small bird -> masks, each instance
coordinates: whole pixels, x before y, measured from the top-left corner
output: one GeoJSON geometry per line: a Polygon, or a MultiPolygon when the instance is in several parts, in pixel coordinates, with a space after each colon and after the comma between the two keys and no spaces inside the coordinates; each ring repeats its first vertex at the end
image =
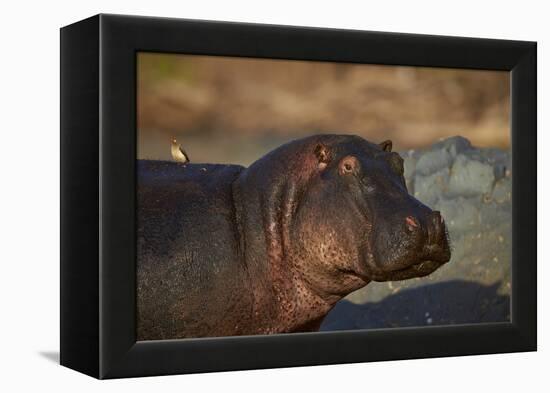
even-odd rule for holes
{"type": "Polygon", "coordinates": [[[188,155],[185,151],[181,146],[182,145],[178,144],[176,139],[172,139],[171,146],[171,154],[173,159],[177,162],[186,163],[190,161],[188,155]]]}

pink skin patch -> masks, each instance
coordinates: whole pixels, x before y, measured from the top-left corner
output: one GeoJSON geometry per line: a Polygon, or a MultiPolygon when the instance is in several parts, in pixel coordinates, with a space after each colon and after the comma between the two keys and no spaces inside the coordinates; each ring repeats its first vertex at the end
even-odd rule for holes
{"type": "Polygon", "coordinates": [[[405,220],[407,224],[409,230],[412,231],[419,226],[415,219],[411,216],[407,216],[405,220]]]}

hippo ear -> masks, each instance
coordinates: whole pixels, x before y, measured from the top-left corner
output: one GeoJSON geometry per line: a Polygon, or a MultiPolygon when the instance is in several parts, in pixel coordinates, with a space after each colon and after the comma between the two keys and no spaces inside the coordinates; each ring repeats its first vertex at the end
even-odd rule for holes
{"type": "Polygon", "coordinates": [[[319,168],[324,169],[331,160],[331,156],[330,151],[326,146],[322,144],[318,144],[315,149],[315,154],[317,158],[319,163],[319,168]]]}
{"type": "Polygon", "coordinates": [[[379,144],[379,145],[383,151],[387,152],[391,152],[392,150],[392,142],[391,140],[387,140],[383,142],[379,144]]]}

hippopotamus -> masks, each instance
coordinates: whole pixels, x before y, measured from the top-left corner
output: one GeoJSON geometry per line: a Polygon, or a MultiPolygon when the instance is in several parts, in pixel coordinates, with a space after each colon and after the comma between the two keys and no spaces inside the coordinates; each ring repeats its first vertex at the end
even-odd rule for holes
{"type": "Polygon", "coordinates": [[[145,160],[137,160],[137,340],[150,340],[317,331],[327,314],[340,299],[371,282],[401,280],[428,275],[450,259],[450,248],[446,227],[440,212],[433,211],[408,193],[404,177],[403,159],[392,148],[392,142],[373,143],[354,135],[315,135],[287,143],[270,152],[246,168],[238,165],[198,164],[145,160]]]}

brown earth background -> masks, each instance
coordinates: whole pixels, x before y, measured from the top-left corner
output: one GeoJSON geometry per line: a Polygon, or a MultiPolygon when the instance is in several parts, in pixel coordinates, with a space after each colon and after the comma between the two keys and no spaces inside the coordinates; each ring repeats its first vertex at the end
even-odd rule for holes
{"type": "Polygon", "coordinates": [[[396,150],[426,147],[443,138],[460,135],[470,140],[474,146],[508,148],[510,144],[509,121],[509,72],[493,71],[373,65],[204,56],[139,53],[138,58],[138,158],[170,159],[170,139],[175,136],[195,162],[249,164],[273,148],[287,141],[315,133],[346,133],[359,135],[374,142],[392,138],[396,150]]]}

